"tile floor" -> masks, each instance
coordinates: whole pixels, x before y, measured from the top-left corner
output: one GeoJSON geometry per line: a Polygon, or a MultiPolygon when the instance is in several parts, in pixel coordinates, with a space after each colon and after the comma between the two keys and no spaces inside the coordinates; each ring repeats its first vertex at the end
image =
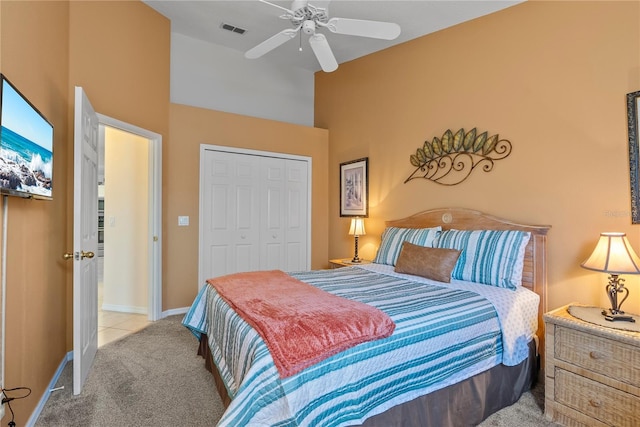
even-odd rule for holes
{"type": "Polygon", "coordinates": [[[143,328],[149,324],[146,314],[127,313],[111,311],[105,311],[101,309],[102,305],[103,275],[103,257],[98,258],[98,347],[114,341],[143,328]]]}

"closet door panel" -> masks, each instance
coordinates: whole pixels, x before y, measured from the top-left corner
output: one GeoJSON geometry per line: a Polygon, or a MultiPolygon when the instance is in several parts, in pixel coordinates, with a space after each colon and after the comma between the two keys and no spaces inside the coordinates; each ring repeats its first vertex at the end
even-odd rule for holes
{"type": "Polygon", "coordinates": [[[285,214],[286,249],[286,270],[290,271],[305,270],[309,268],[307,261],[308,257],[307,249],[308,227],[308,163],[304,161],[291,160],[287,160],[286,173],[286,194],[284,210],[285,214]]]}
{"type": "Polygon", "coordinates": [[[274,269],[286,270],[284,243],[286,237],[284,227],[285,219],[283,215],[283,201],[285,181],[286,161],[278,158],[264,157],[261,160],[261,178],[260,182],[261,204],[260,254],[261,264],[261,269],[269,270],[274,269]]]}
{"type": "Polygon", "coordinates": [[[253,183],[258,177],[257,158],[233,153],[206,151],[205,192],[203,219],[203,257],[207,262],[203,271],[205,279],[241,271],[251,271],[259,268],[259,238],[256,234],[259,228],[258,192],[253,183]]]}

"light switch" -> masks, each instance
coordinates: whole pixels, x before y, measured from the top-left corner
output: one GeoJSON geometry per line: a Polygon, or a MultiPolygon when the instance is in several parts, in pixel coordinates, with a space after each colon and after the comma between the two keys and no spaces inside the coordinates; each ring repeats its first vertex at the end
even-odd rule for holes
{"type": "Polygon", "coordinates": [[[179,216],[178,219],[178,226],[189,226],[189,216],[179,216]]]}

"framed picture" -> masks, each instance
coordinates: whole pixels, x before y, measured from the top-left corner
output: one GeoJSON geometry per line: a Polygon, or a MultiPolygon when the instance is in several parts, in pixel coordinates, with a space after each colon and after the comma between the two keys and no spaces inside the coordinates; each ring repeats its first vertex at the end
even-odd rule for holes
{"type": "Polygon", "coordinates": [[[368,217],[368,158],[363,158],[340,164],[340,217],[368,217]]]}
{"type": "Polygon", "coordinates": [[[628,135],[629,139],[629,146],[631,201],[631,210],[632,224],[640,224],[640,215],[639,170],[640,166],[639,159],[640,155],[639,146],[640,101],[640,91],[627,94],[628,135]]]}

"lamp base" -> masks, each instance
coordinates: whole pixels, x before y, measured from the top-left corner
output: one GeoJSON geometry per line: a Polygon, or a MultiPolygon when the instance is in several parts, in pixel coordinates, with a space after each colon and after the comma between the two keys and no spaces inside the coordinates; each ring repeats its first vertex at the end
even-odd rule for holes
{"type": "Polygon", "coordinates": [[[606,310],[603,310],[602,313],[604,316],[605,320],[612,321],[620,321],[635,322],[635,319],[630,315],[624,314],[624,312],[612,313],[614,312],[610,309],[606,310]]]}
{"type": "Polygon", "coordinates": [[[357,258],[353,258],[351,261],[351,263],[360,263],[361,261],[361,259],[357,258]]]}

